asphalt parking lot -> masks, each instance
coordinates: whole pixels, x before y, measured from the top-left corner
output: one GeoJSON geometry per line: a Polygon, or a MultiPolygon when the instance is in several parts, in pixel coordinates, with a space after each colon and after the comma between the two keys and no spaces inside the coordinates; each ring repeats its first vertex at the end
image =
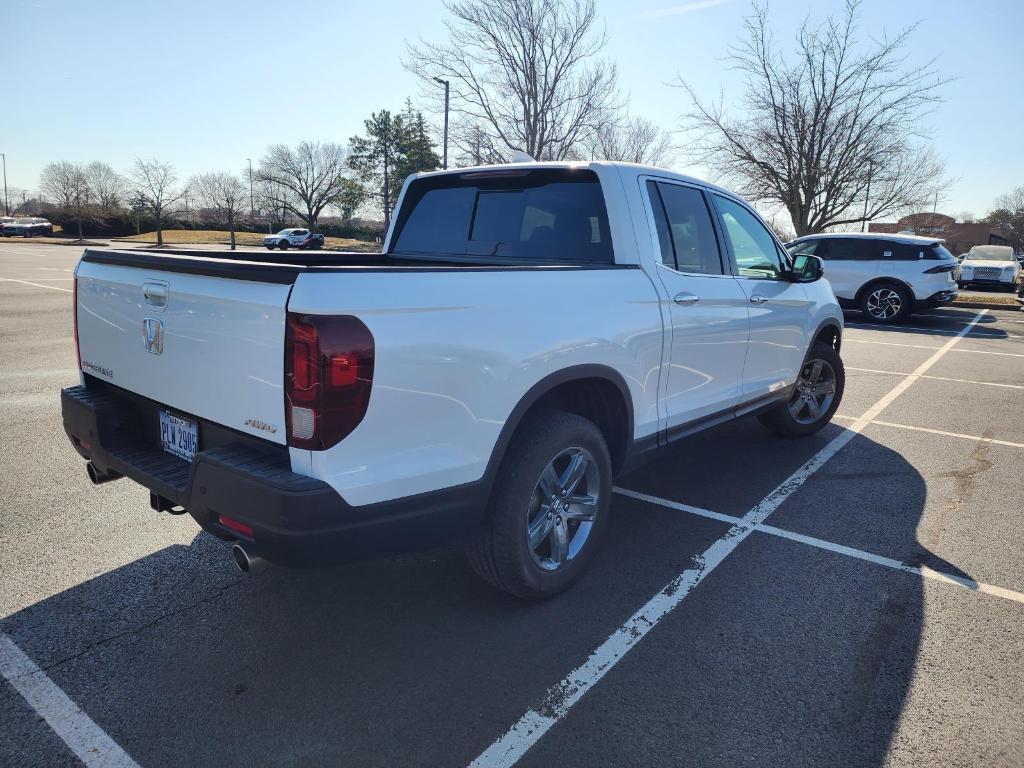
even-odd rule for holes
{"type": "Polygon", "coordinates": [[[190,518],[153,513],[145,489],[124,481],[93,487],[61,428],[58,389],[77,382],[71,333],[71,276],[77,249],[0,243],[0,681],[0,766],[130,765],[729,766],[1023,766],[1024,750],[1024,312],[949,308],[916,315],[905,327],[878,329],[850,312],[842,350],[849,379],[835,423],[808,440],[780,440],[751,419],[695,437],[619,483],[610,531],[595,566],[576,588],[542,604],[526,604],[489,588],[474,576],[458,551],[443,550],[317,571],[238,574],[224,544],[201,532],[190,518]]]}

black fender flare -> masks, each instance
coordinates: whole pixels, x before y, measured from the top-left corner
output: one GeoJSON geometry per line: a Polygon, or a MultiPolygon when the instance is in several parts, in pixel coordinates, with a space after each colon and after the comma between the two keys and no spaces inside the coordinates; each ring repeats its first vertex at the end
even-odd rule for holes
{"type": "Polygon", "coordinates": [[[836,349],[838,352],[841,348],[843,333],[843,326],[841,322],[834,318],[827,318],[820,323],[815,330],[811,338],[811,345],[820,336],[825,329],[830,328],[834,329],[837,337],[837,342],[836,349]]]}
{"type": "MultiPolygon", "coordinates": [[[[631,394],[623,376],[612,367],[601,364],[581,364],[562,369],[546,376],[530,387],[513,408],[499,434],[483,477],[484,490],[488,497],[509,445],[527,413],[546,395],[558,387],[571,382],[586,379],[602,379],[611,383],[618,389],[625,404],[627,422],[625,432],[626,444],[618,448],[625,457],[633,440],[634,420],[634,406],[631,394]]],[[[615,452],[614,446],[609,447],[615,452]]]]}

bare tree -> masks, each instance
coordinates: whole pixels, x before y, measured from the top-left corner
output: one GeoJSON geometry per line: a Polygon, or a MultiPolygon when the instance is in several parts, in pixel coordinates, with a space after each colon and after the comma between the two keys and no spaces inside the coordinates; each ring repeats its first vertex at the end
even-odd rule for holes
{"type": "Polygon", "coordinates": [[[466,124],[457,124],[452,126],[450,134],[451,141],[456,149],[454,166],[474,166],[490,164],[499,164],[507,162],[509,155],[508,148],[496,143],[493,135],[478,122],[474,122],[466,124]]]}
{"type": "Polygon", "coordinates": [[[115,170],[105,163],[96,161],[89,164],[84,170],[89,187],[92,192],[95,204],[103,211],[113,211],[121,208],[123,199],[125,195],[125,181],[115,170]]]}
{"type": "Polygon", "coordinates": [[[1024,252],[1024,186],[1016,188],[1010,192],[999,197],[995,202],[995,209],[982,220],[999,228],[1005,233],[1011,246],[1018,252],[1024,252]]]}
{"type": "Polygon", "coordinates": [[[777,48],[770,31],[767,6],[757,6],[745,22],[745,36],[729,50],[728,63],[746,77],[741,116],[728,115],[721,103],[703,102],[689,83],[678,81],[694,105],[683,126],[692,133],[692,157],[753,199],[786,207],[798,236],[822,231],[826,228],[853,224],[921,206],[946,184],[943,162],[930,150],[922,119],[939,99],[938,89],[948,81],[937,76],[932,62],[916,68],[903,68],[905,49],[915,27],[860,44],[857,25],[859,0],[847,0],[844,13],[812,27],[806,19],[797,33],[795,55],[787,59],[777,48]]]}
{"type": "MultiPolygon", "coordinates": [[[[434,78],[450,81],[451,111],[458,121],[486,132],[489,145],[506,150],[521,150],[538,159],[564,159],[589,137],[604,118],[618,107],[616,66],[595,59],[606,43],[605,33],[597,28],[597,13],[594,0],[444,0],[451,17],[446,22],[447,42],[407,44],[406,68],[423,79],[425,95],[433,99],[439,94],[434,78]]],[[[472,146],[465,145],[466,133],[457,131],[453,135],[461,152],[472,155],[472,146]]]]}
{"type": "Polygon", "coordinates": [[[147,160],[137,159],[128,175],[128,182],[132,195],[139,201],[153,214],[156,221],[157,246],[163,246],[163,222],[165,217],[185,194],[189,188],[178,186],[178,180],[172,165],[155,159],[147,160]]]}
{"type": "Polygon", "coordinates": [[[255,178],[254,190],[255,204],[259,215],[266,215],[269,220],[268,224],[286,222],[292,215],[287,205],[287,198],[290,194],[289,190],[263,179],[255,178]]]}
{"type": "Polygon", "coordinates": [[[589,156],[594,159],[628,162],[648,165],[667,166],[671,164],[675,151],[670,134],[644,118],[626,115],[618,120],[610,120],[597,128],[590,143],[589,156]]]}
{"type": "Polygon", "coordinates": [[[190,187],[201,207],[214,216],[219,224],[227,224],[230,234],[230,250],[236,250],[236,222],[243,217],[248,204],[249,192],[248,188],[238,177],[226,172],[214,172],[195,176],[190,183],[190,187]]]}
{"type": "Polygon", "coordinates": [[[40,174],[40,190],[53,200],[57,207],[73,213],[77,223],[79,241],[83,239],[83,221],[91,196],[86,170],[82,164],[64,161],[47,164],[40,174]]]}
{"type": "Polygon", "coordinates": [[[344,191],[348,173],[346,149],[337,144],[304,141],[293,149],[284,145],[271,145],[260,162],[256,178],[277,188],[276,197],[286,210],[298,217],[310,228],[315,227],[318,217],[344,191]]]}

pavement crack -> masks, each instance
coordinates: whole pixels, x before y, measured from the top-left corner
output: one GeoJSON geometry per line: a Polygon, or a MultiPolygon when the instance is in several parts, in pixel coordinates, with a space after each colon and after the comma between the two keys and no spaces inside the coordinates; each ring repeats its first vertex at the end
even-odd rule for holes
{"type": "Polygon", "coordinates": [[[41,672],[48,672],[84,656],[93,651],[125,637],[138,635],[168,619],[185,613],[208,603],[217,601],[229,590],[243,583],[246,579],[238,579],[221,586],[213,593],[199,600],[161,614],[152,620],[141,625],[91,642],[79,651],[45,665],[39,665],[41,672]]]}

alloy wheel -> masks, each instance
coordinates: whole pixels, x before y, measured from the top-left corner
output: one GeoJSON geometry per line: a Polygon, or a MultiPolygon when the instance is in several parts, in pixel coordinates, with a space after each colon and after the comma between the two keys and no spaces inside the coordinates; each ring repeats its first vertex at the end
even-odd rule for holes
{"type": "Polygon", "coordinates": [[[895,318],[901,311],[903,302],[899,293],[891,288],[884,287],[876,289],[867,297],[867,308],[868,314],[877,319],[888,320],[895,318]]]}
{"type": "Polygon", "coordinates": [[[562,451],[550,461],[542,472],[532,494],[527,512],[527,544],[533,561],[542,569],[552,571],[562,568],[581,551],[592,531],[599,503],[600,481],[598,467],[592,455],[582,447],[571,447],[562,451]]]}
{"type": "Polygon", "coordinates": [[[836,387],[836,373],[826,360],[814,359],[806,362],[798,378],[795,390],[788,404],[789,411],[793,419],[800,424],[811,424],[816,422],[829,410],[835,397],[836,387]]]}

